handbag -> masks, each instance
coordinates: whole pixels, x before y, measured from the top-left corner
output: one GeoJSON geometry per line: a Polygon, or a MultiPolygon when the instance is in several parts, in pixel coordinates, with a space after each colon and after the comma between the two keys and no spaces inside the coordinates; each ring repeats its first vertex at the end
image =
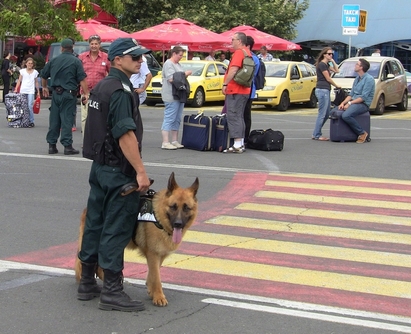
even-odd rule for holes
{"type": "Polygon", "coordinates": [[[335,98],[333,102],[333,103],[335,106],[339,106],[345,99],[347,94],[346,94],[345,90],[341,88],[342,89],[334,89],[335,94],[335,98]]]}
{"type": "Polygon", "coordinates": [[[252,130],[250,133],[247,144],[247,148],[258,150],[269,151],[282,151],[284,144],[284,137],[283,133],[279,131],[275,131],[271,129],[265,130],[252,130]]]}
{"type": "Polygon", "coordinates": [[[33,107],[33,113],[38,114],[39,114],[40,110],[41,101],[41,97],[39,96],[35,99],[33,107]]]}

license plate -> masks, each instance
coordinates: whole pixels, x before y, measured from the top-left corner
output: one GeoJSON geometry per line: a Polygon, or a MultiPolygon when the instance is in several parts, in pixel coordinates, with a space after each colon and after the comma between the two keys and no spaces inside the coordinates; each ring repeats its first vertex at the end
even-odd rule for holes
{"type": "Polygon", "coordinates": [[[154,94],[161,94],[161,90],[153,89],[152,92],[154,94]]]}

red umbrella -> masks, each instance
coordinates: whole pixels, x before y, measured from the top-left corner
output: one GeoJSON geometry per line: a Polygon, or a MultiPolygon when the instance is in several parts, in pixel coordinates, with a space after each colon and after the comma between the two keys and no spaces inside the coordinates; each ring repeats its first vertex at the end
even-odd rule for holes
{"type": "Polygon", "coordinates": [[[35,35],[37,36],[26,38],[24,41],[24,43],[28,46],[36,46],[43,45],[45,42],[46,41],[53,38],[52,36],[48,35],[43,37],[39,35],[35,35]]]}
{"type": "Polygon", "coordinates": [[[258,30],[253,27],[246,25],[242,25],[244,26],[239,26],[220,34],[222,36],[231,38],[234,34],[238,32],[242,32],[249,36],[253,37],[255,42],[253,50],[259,49],[263,46],[266,46],[267,50],[280,51],[300,50],[301,48],[299,45],[284,39],[266,33],[258,30]]]}
{"type": "MultiPolygon", "coordinates": [[[[112,24],[118,26],[118,21],[115,16],[109,13],[104,11],[100,6],[96,4],[91,2],[90,4],[95,12],[95,16],[92,18],[104,24],[112,24]]],[[[76,11],[77,6],[78,4],[78,0],[55,0],[54,4],[56,7],[60,7],[65,4],[70,6],[69,7],[72,11],[76,11]]]]}
{"type": "Polygon", "coordinates": [[[111,42],[116,39],[119,38],[132,37],[128,33],[123,31],[103,24],[95,20],[91,20],[85,21],[79,20],[75,22],[77,31],[81,34],[84,40],[87,40],[91,36],[96,35],[100,35],[101,41],[106,42],[111,42]]]}
{"type": "Polygon", "coordinates": [[[223,49],[222,45],[228,41],[225,37],[182,19],[174,19],[152,27],[131,34],[132,37],[151,50],[166,50],[175,45],[187,45],[190,51],[200,51],[207,52],[218,49],[223,49]]]}

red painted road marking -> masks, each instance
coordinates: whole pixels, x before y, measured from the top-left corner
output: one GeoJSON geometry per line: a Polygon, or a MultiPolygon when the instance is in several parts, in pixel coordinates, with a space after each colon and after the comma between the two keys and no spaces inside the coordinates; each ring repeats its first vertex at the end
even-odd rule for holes
{"type": "MultiPolygon", "coordinates": [[[[397,244],[395,239],[391,243],[294,233],[290,231],[274,231],[214,224],[208,224],[207,220],[220,216],[236,216],[297,223],[358,229],[360,231],[377,231],[411,235],[411,226],[402,224],[378,223],[367,221],[357,221],[355,215],[359,213],[385,216],[389,218],[408,219],[411,214],[411,210],[401,210],[394,208],[377,208],[343,204],[327,204],[319,202],[304,202],[256,197],[257,191],[279,191],[290,193],[376,200],[406,203],[411,197],[395,194],[342,193],[335,190],[324,190],[267,185],[267,181],[295,182],[303,184],[318,184],[334,186],[349,186],[356,189],[371,188],[382,191],[395,190],[411,193],[411,183],[371,179],[367,180],[353,179],[324,178],[312,176],[253,173],[238,173],[228,185],[209,201],[200,203],[200,212],[193,230],[211,233],[244,236],[260,239],[297,242],[307,244],[406,254],[411,254],[411,245],[397,244]],[[313,210],[352,212],[352,220],[342,220],[325,217],[315,217],[254,211],[252,205],[247,210],[238,210],[238,206],[246,202],[255,204],[280,205],[286,207],[303,207],[313,210]]],[[[241,277],[202,272],[200,268],[196,271],[166,267],[162,268],[162,281],[189,286],[214,289],[289,300],[411,317],[410,299],[393,297],[295,284],[268,280],[259,280],[241,277]]],[[[291,254],[279,254],[274,248],[271,252],[214,246],[214,245],[183,242],[179,254],[183,254],[263,264],[288,268],[297,268],[409,282],[411,281],[411,272],[409,268],[367,263],[367,258],[360,262],[322,258],[291,254]]],[[[7,258],[9,260],[65,268],[73,268],[77,242],[63,245],[7,258]]],[[[126,264],[125,276],[144,279],[147,270],[144,264],[126,264]]]]}

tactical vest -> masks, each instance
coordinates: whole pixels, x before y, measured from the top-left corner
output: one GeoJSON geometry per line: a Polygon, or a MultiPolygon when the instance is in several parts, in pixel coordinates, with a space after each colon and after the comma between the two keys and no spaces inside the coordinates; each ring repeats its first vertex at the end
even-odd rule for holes
{"type": "Polygon", "coordinates": [[[90,159],[100,164],[116,167],[121,167],[122,172],[128,176],[135,177],[136,173],[133,167],[127,160],[121,150],[118,140],[114,139],[111,130],[113,125],[109,110],[110,100],[111,95],[117,90],[121,90],[127,93],[130,97],[130,102],[132,103],[133,113],[132,117],[136,125],[135,135],[138,141],[140,153],[141,153],[141,145],[143,134],[143,127],[141,117],[139,110],[139,103],[133,91],[129,91],[124,88],[122,82],[117,78],[109,76],[100,81],[91,92],[88,102],[88,113],[85,128],[83,147],[83,157],[90,159]]]}

